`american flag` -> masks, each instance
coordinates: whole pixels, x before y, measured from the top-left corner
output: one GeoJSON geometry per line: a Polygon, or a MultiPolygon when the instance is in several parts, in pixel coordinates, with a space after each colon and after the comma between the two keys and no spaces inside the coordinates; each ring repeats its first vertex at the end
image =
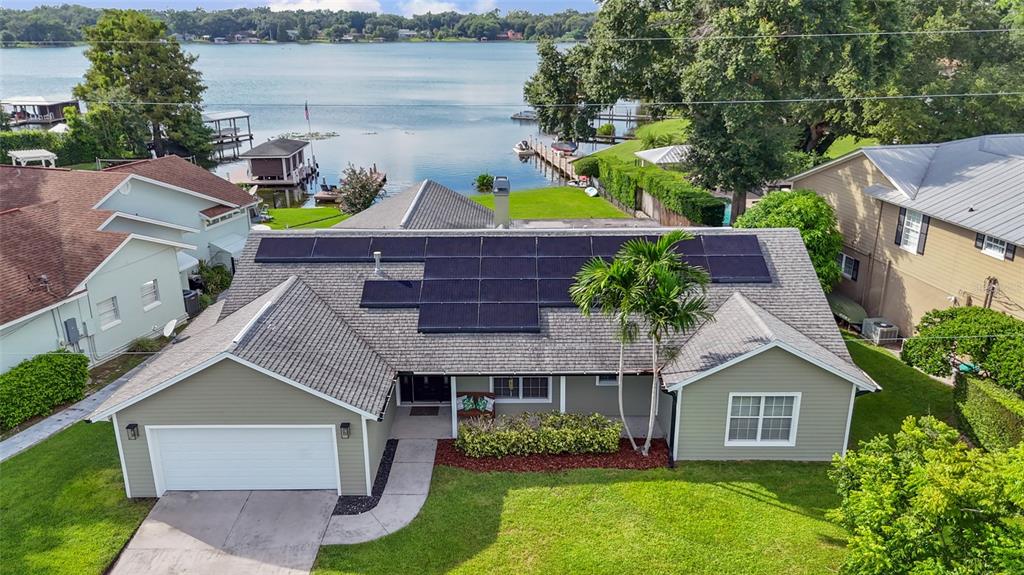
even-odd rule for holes
{"type": "Polygon", "coordinates": [[[309,114],[308,101],[306,101],[304,107],[305,118],[308,122],[310,119],[309,114]]]}

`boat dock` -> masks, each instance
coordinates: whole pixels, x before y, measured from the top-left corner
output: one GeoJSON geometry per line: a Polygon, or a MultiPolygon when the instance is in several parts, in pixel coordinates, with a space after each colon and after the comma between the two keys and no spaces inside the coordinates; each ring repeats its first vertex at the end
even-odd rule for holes
{"type": "Polygon", "coordinates": [[[540,162],[551,168],[563,178],[569,180],[576,180],[577,178],[572,161],[576,159],[575,157],[566,155],[552,148],[538,139],[531,137],[529,141],[530,146],[535,152],[534,156],[540,162]]]}

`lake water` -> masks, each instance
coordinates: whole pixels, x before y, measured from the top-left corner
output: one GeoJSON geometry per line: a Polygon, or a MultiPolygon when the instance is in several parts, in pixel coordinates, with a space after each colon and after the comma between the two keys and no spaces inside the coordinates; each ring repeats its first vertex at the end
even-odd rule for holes
{"type": "MultiPolygon", "coordinates": [[[[338,137],[312,142],[322,175],[334,184],[345,165],[368,166],[375,164],[388,175],[390,192],[429,177],[461,192],[471,192],[473,179],[482,172],[509,176],[514,190],[551,185],[553,181],[531,162],[521,163],[510,149],[517,141],[537,134],[536,124],[516,123],[509,116],[523,108],[522,85],[536,67],[535,45],[521,43],[392,43],[380,44],[185,45],[187,50],[199,56],[197,64],[209,89],[203,94],[207,111],[241,110],[249,111],[256,144],[289,132],[307,133],[303,104],[309,101],[311,129],[315,132],[338,132],[338,137]]],[[[88,67],[81,47],[0,50],[0,96],[67,96],[88,67]]],[[[234,168],[228,164],[217,169],[221,173],[234,168]]]]}

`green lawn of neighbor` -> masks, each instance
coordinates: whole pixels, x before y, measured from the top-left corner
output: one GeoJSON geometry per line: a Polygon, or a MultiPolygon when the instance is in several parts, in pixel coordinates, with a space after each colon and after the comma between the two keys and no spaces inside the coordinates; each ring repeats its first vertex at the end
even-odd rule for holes
{"type": "Polygon", "coordinates": [[[0,464],[0,575],[100,575],[127,542],[153,505],[153,500],[130,501],[126,497],[114,435],[110,423],[77,423],[68,429],[0,464]]]}
{"type": "Polygon", "coordinates": [[[856,364],[883,387],[882,391],[860,396],[856,401],[850,436],[850,447],[856,447],[859,442],[881,433],[890,434],[898,431],[903,420],[908,416],[932,415],[953,425],[953,407],[952,388],[905,364],[892,354],[858,338],[848,336],[846,340],[847,346],[856,364]]]}
{"type": "MultiPolygon", "coordinates": [[[[564,186],[515,191],[510,194],[510,217],[514,219],[570,219],[593,218],[625,218],[630,217],[601,197],[588,197],[581,188],[564,186]]],[[[471,199],[489,208],[494,208],[494,200],[491,194],[470,195],[471,199]]]]}
{"type": "Polygon", "coordinates": [[[314,208],[284,208],[270,209],[269,214],[275,218],[266,224],[273,229],[300,228],[304,229],[323,228],[329,228],[350,216],[333,207],[316,207],[314,208]]]}
{"type": "Polygon", "coordinates": [[[858,138],[852,135],[848,135],[837,138],[826,151],[824,155],[827,159],[835,159],[854,151],[862,147],[878,145],[880,141],[874,138],[858,138]]]}
{"type": "Polygon", "coordinates": [[[814,575],[836,572],[845,555],[845,531],[824,518],[824,512],[839,503],[826,473],[827,464],[763,462],[753,463],[685,462],[673,470],[628,471],[595,469],[553,473],[478,473],[447,467],[436,467],[427,503],[408,527],[376,541],[358,545],[322,547],[314,569],[315,575],[420,573],[499,574],[567,573],[596,574],[644,573],[814,575]]]}

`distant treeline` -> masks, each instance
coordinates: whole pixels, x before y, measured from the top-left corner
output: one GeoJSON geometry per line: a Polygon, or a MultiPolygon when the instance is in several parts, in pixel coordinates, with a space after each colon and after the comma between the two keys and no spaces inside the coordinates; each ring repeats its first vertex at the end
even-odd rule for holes
{"type": "MultiPolygon", "coordinates": [[[[211,11],[201,10],[143,10],[151,16],[167,23],[169,31],[189,39],[224,38],[230,41],[247,38],[278,42],[319,40],[338,41],[366,38],[393,41],[403,38],[446,39],[468,38],[479,39],[583,39],[592,27],[596,14],[569,10],[553,14],[534,14],[521,10],[513,10],[503,15],[497,10],[480,14],[449,12],[408,16],[352,11],[275,11],[262,7],[211,11]]],[[[30,10],[0,9],[0,42],[9,45],[19,42],[72,42],[82,40],[82,29],[96,22],[103,10],[74,5],[36,7],[30,10]]]]}

